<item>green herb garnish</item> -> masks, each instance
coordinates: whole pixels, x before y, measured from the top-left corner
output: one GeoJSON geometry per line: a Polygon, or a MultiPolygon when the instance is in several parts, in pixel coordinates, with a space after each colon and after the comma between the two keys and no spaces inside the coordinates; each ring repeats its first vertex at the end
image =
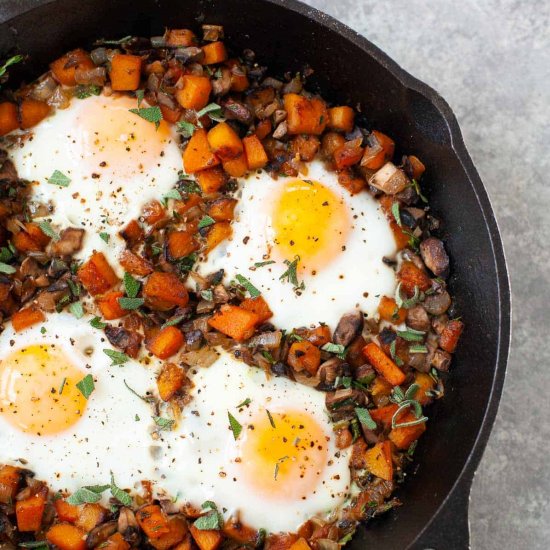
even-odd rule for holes
{"type": "Polygon", "coordinates": [[[176,123],[177,129],[178,132],[182,134],[184,138],[189,138],[193,135],[196,128],[195,127],[192,123],[185,121],[180,121],[176,123]]]}
{"type": "Polygon", "coordinates": [[[125,506],[132,506],[132,499],[129,494],[118,487],[115,482],[113,473],[111,471],[111,476],[110,491],[112,496],[122,504],[125,506]]]}
{"type": "Polygon", "coordinates": [[[267,260],[269,261],[258,262],[254,263],[254,267],[258,268],[266,266],[272,264],[276,263],[275,262],[274,260],[267,260]]]}
{"type": "Polygon", "coordinates": [[[278,278],[284,282],[290,282],[293,286],[295,290],[304,290],[305,286],[304,282],[299,283],[297,275],[297,269],[300,258],[297,254],[292,262],[288,260],[284,260],[285,265],[287,265],[287,270],[278,278]]]}
{"type": "Polygon", "coordinates": [[[47,220],[43,220],[38,224],[43,233],[55,241],[59,241],[59,234],[55,231],[47,220]]]}
{"type": "Polygon", "coordinates": [[[121,308],[127,310],[136,310],[144,304],[144,298],[134,298],[122,297],[118,298],[118,302],[121,308]]]}
{"type": "Polygon", "coordinates": [[[153,419],[155,423],[161,430],[165,430],[170,431],[175,423],[175,420],[161,417],[159,416],[154,416],[153,419]]]}
{"type": "Polygon", "coordinates": [[[275,429],[276,427],[274,420],[269,410],[266,409],[266,412],[269,420],[272,427],[273,428],[275,429]]]}
{"type": "Polygon", "coordinates": [[[69,310],[77,319],[81,319],[84,315],[83,304],[80,301],[76,302],[70,303],[69,310]]]}
{"type": "Polygon", "coordinates": [[[94,328],[99,329],[104,329],[107,325],[107,324],[101,321],[100,317],[96,316],[90,321],[90,325],[94,328]]]}
{"type": "Polygon", "coordinates": [[[3,262],[0,262],[0,273],[8,274],[12,274],[16,272],[17,271],[14,267],[3,262]]]}
{"type": "Polygon", "coordinates": [[[401,227],[402,223],[400,215],[400,207],[398,202],[394,202],[392,205],[391,210],[393,216],[395,220],[399,227],[401,227]]]}
{"type": "Polygon", "coordinates": [[[243,276],[237,273],[236,278],[236,279],[240,285],[244,287],[249,293],[251,298],[255,298],[260,296],[262,294],[261,293],[248,279],[243,276]]]}
{"type": "Polygon", "coordinates": [[[198,226],[198,230],[212,225],[216,223],[214,219],[207,215],[204,215],[199,222],[198,226]]]}
{"type": "Polygon", "coordinates": [[[371,430],[376,430],[377,426],[376,422],[372,418],[369,412],[366,408],[362,408],[356,407],[355,412],[360,423],[364,425],[371,430]]]}
{"type": "Polygon", "coordinates": [[[58,170],[54,170],[54,171],[48,180],[48,183],[62,187],[68,187],[71,181],[71,179],[64,174],[58,170]]]}
{"type": "Polygon", "coordinates": [[[246,398],[245,400],[238,405],[237,406],[236,408],[241,408],[249,405],[252,401],[250,398],[246,398]]]}
{"type": "Polygon", "coordinates": [[[210,103],[204,108],[197,112],[197,118],[201,118],[203,116],[207,114],[213,120],[217,122],[221,122],[225,120],[222,107],[216,103],[210,103]]]}
{"type": "Polygon", "coordinates": [[[104,242],[108,244],[110,240],[110,234],[106,232],[103,232],[99,233],[99,236],[104,242]]]}
{"type": "Polygon", "coordinates": [[[345,359],[346,354],[346,350],[344,346],[340,344],[335,344],[329,342],[325,344],[320,348],[324,351],[335,354],[338,358],[345,359]]]}
{"type": "Polygon", "coordinates": [[[87,400],[93,392],[95,388],[94,380],[91,374],[88,374],[75,385],[87,400]]]}
{"type": "Polygon", "coordinates": [[[233,433],[234,439],[237,440],[242,430],[242,426],[233,415],[229,412],[228,411],[228,416],[230,427],[233,433]]]}
{"type": "Polygon", "coordinates": [[[157,129],[163,119],[162,113],[159,106],[155,106],[151,107],[140,107],[136,109],[129,109],[130,112],[139,116],[145,120],[154,123],[157,129]]]}
{"type": "Polygon", "coordinates": [[[75,96],[79,99],[84,99],[93,96],[98,96],[101,92],[101,87],[96,85],[78,85],[75,90],[75,96]]]}
{"type": "Polygon", "coordinates": [[[139,291],[141,285],[139,281],[138,281],[130,274],[126,272],[123,278],[123,282],[125,290],[126,295],[130,298],[135,298],[139,291]]]}
{"type": "Polygon", "coordinates": [[[103,351],[112,361],[111,366],[122,365],[128,361],[129,361],[129,357],[125,354],[121,352],[110,349],[106,348],[108,349],[103,349],[103,351]]]}
{"type": "Polygon", "coordinates": [[[425,336],[425,332],[416,330],[411,328],[407,328],[407,329],[403,331],[397,330],[397,335],[407,341],[414,342],[422,342],[425,336]]]}

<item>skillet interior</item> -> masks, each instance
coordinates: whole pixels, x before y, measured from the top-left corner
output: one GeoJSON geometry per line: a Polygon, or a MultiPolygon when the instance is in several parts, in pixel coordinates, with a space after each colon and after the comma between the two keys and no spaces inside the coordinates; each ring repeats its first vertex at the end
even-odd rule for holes
{"type": "Polygon", "coordinates": [[[6,55],[14,50],[31,56],[25,67],[16,67],[12,72],[13,82],[40,74],[50,61],[70,48],[89,45],[98,37],[116,38],[129,34],[153,35],[162,33],[165,25],[198,27],[201,21],[224,24],[228,42],[238,52],[245,48],[253,48],[261,64],[267,64],[273,73],[302,69],[306,61],[315,71],[308,86],[320,90],[324,96],[340,103],[360,104],[369,127],[377,128],[391,135],[402,152],[417,154],[428,165],[424,184],[434,212],[442,217],[445,223],[440,234],[444,238],[452,260],[451,290],[466,326],[445,397],[428,411],[430,428],[415,453],[419,468],[399,493],[405,505],[360,532],[348,547],[352,549],[374,545],[380,550],[410,547],[435,516],[465,469],[472,472],[478,462],[494,417],[503,380],[509,335],[509,300],[508,283],[498,231],[485,191],[465,150],[453,114],[437,94],[408,75],[372,45],[342,25],[312,9],[292,1],[278,0],[189,0],[182,2],[171,0],[44,0],[38,2],[25,2],[4,7],[1,20],[14,17],[0,27],[0,52],[6,55]],[[39,6],[23,13],[25,4],[39,6]]]}

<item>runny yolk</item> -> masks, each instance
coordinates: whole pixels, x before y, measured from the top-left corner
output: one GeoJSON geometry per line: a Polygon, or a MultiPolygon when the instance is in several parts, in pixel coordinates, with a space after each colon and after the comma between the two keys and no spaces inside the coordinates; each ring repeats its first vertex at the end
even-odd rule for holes
{"type": "Polygon", "coordinates": [[[269,498],[280,500],[292,500],[304,498],[308,495],[314,493],[326,465],[328,452],[326,435],[323,430],[309,414],[298,411],[271,412],[271,420],[266,411],[260,413],[249,425],[242,445],[240,459],[245,478],[255,491],[269,498]]]}
{"type": "Polygon", "coordinates": [[[285,183],[281,192],[273,207],[271,225],[274,232],[274,251],[283,259],[292,261],[299,255],[298,269],[302,272],[313,273],[332,261],[345,247],[350,226],[350,217],[344,200],[320,182],[309,180],[292,180],[285,183]]]}
{"type": "MultiPolygon", "coordinates": [[[[163,151],[172,138],[168,124],[162,120],[157,128],[155,124],[146,120],[130,110],[138,110],[137,99],[124,96],[105,100],[85,103],[76,118],[77,139],[73,143],[73,154],[88,166],[94,179],[114,180],[114,185],[119,185],[122,180],[129,180],[139,174],[146,172],[148,168],[158,165],[162,160],[163,151]]],[[[147,109],[147,105],[143,103],[140,108],[147,109]]]]}
{"type": "Polygon", "coordinates": [[[23,432],[35,435],[49,435],[56,434],[68,428],[77,422],[85,410],[87,401],[76,385],[85,375],[68,360],[62,349],[54,344],[42,344],[29,346],[15,351],[0,361],[0,414],[11,424],[23,432]]]}

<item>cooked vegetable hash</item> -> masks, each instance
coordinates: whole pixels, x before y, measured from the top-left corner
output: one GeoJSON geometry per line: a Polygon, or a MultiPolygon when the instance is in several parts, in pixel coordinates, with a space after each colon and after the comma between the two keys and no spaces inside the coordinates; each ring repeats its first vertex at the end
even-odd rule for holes
{"type": "Polygon", "coordinates": [[[367,126],[358,106],[331,105],[305,87],[311,71],[273,76],[251,50],[232,52],[219,25],[202,25],[202,33],[177,28],[157,37],[98,41],[92,50],[76,49],[53,61],[45,74],[16,90],[8,89],[9,70],[25,58],[13,56],[1,67],[0,136],[0,433],[0,548],[210,550],[253,547],[275,550],[336,550],[350,541],[358,525],[401,504],[394,493],[412,469],[415,448],[429,425],[430,403],[444,396],[444,380],[463,328],[446,285],[450,261],[421,185],[425,166],[416,155],[396,157],[392,137],[367,126]]]}

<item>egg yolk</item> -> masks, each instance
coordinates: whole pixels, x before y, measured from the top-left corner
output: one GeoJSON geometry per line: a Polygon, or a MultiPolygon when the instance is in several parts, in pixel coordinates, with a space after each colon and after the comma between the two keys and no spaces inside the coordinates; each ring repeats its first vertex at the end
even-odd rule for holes
{"type": "Polygon", "coordinates": [[[254,419],[248,427],[241,451],[240,458],[247,481],[256,491],[270,498],[281,500],[303,498],[314,492],[326,465],[328,452],[326,435],[323,430],[311,416],[299,411],[271,412],[271,417],[265,412],[254,419]]]}
{"type": "Polygon", "coordinates": [[[14,426],[23,432],[35,435],[51,435],[61,432],[77,422],[85,411],[87,400],[75,385],[86,376],[70,362],[60,348],[54,344],[41,344],[26,347],[13,352],[7,357],[0,361],[0,414],[14,426]]]}
{"type": "MultiPolygon", "coordinates": [[[[112,179],[116,185],[121,180],[128,180],[137,175],[146,172],[147,168],[158,164],[164,148],[173,139],[168,124],[162,120],[158,127],[130,110],[138,110],[137,99],[124,96],[86,103],[84,103],[75,120],[77,136],[73,143],[73,154],[81,158],[88,166],[94,179],[103,178],[112,179]]],[[[146,104],[141,104],[141,108],[148,108],[146,104]]]]}
{"type": "Polygon", "coordinates": [[[279,196],[273,207],[271,224],[274,235],[275,250],[281,258],[292,261],[299,256],[298,271],[309,272],[313,274],[329,262],[337,255],[344,250],[350,226],[349,214],[343,199],[320,182],[309,180],[292,180],[285,183],[279,196]]]}

